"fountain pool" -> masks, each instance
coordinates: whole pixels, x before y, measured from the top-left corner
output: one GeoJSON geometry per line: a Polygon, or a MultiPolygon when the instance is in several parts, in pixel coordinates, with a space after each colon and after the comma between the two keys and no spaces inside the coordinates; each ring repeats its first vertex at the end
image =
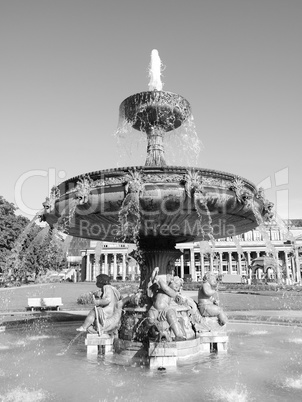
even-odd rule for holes
{"type": "Polygon", "coordinates": [[[108,401],[158,401],[164,397],[164,401],[238,401],[242,402],[255,401],[301,401],[302,379],[302,328],[259,324],[238,323],[234,322],[228,324],[229,346],[227,354],[216,354],[206,355],[194,363],[180,365],[165,371],[151,370],[137,363],[122,361],[115,355],[106,357],[99,355],[94,359],[86,357],[86,348],[81,334],[74,338],[76,323],[63,324],[42,322],[8,330],[0,335],[0,400],[5,402],[12,401],[108,401]]]}

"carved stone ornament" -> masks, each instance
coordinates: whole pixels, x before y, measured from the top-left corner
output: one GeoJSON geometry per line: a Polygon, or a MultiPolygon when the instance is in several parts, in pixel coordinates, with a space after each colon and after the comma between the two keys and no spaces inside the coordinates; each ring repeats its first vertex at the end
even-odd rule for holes
{"type": "Polygon", "coordinates": [[[199,172],[193,169],[191,170],[187,170],[187,172],[184,176],[185,187],[186,193],[190,198],[193,192],[193,194],[204,192],[203,191],[203,187],[201,177],[199,172]]]}
{"type": "Polygon", "coordinates": [[[256,198],[260,200],[265,201],[265,197],[264,190],[262,187],[260,187],[257,192],[255,196],[256,198]]]}
{"type": "Polygon", "coordinates": [[[48,196],[42,204],[44,208],[44,212],[49,212],[54,209],[55,204],[56,200],[58,200],[60,196],[60,190],[55,186],[54,185],[51,189],[49,198],[48,196]]]}
{"type": "Polygon", "coordinates": [[[142,172],[135,169],[131,170],[129,170],[129,172],[125,177],[125,189],[126,193],[139,193],[142,191],[143,183],[142,176],[142,172]]]}
{"type": "Polygon", "coordinates": [[[229,181],[228,181],[221,179],[210,177],[202,176],[201,179],[204,186],[210,186],[223,188],[225,189],[229,187],[229,181]]]}
{"type": "Polygon", "coordinates": [[[183,179],[183,175],[179,174],[144,174],[142,178],[145,183],[148,182],[154,183],[154,182],[158,183],[162,182],[163,183],[180,183],[183,179]]]}
{"type": "Polygon", "coordinates": [[[89,176],[85,176],[79,180],[75,188],[75,197],[78,201],[78,205],[83,205],[87,203],[89,198],[89,196],[91,189],[95,187],[95,183],[91,179],[89,176]]]}
{"type": "Polygon", "coordinates": [[[230,190],[235,192],[235,194],[237,201],[243,204],[246,204],[252,199],[253,195],[251,192],[246,189],[244,183],[241,178],[237,177],[235,177],[230,187],[229,188],[230,190]]]}
{"type": "Polygon", "coordinates": [[[263,219],[267,222],[271,222],[274,217],[273,206],[274,208],[274,203],[271,202],[265,199],[264,202],[263,215],[263,219]]]}

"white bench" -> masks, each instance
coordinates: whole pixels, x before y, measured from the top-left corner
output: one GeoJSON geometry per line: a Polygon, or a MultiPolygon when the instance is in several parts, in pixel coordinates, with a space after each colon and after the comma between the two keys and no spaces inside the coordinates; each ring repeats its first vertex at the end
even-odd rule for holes
{"type": "Polygon", "coordinates": [[[28,305],[27,309],[31,309],[31,311],[34,311],[34,309],[38,309],[42,310],[56,308],[56,310],[59,310],[61,305],[63,305],[61,297],[56,297],[52,298],[28,298],[28,305]]]}

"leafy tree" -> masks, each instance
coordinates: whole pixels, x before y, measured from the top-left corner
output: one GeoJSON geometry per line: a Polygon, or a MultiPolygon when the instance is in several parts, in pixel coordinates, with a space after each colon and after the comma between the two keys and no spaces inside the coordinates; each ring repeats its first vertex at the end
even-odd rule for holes
{"type": "Polygon", "coordinates": [[[66,256],[64,249],[64,240],[57,231],[57,230],[47,227],[38,231],[35,230],[28,234],[26,239],[23,244],[23,247],[17,258],[15,258],[13,271],[15,276],[19,276],[21,278],[25,278],[29,275],[35,274],[36,276],[45,274],[48,270],[55,271],[60,271],[67,265],[66,256]]]}
{"type": "Polygon", "coordinates": [[[56,229],[51,230],[49,227],[42,228],[26,218],[15,214],[17,208],[11,203],[7,202],[4,198],[0,196],[0,271],[6,275],[24,279],[29,275],[33,274],[37,275],[46,273],[48,269],[58,271],[66,266],[65,252],[63,247],[64,241],[56,229]]]}
{"type": "Polygon", "coordinates": [[[64,251],[64,240],[61,236],[56,229],[50,229],[44,241],[41,245],[43,252],[39,254],[39,262],[41,266],[41,271],[45,272],[48,270],[61,271],[67,264],[66,258],[66,254],[64,251]]]}
{"type": "Polygon", "coordinates": [[[16,208],[14,204],[10,203],[0,196],[0,272],[4,272],[6,264],[7,259],[10,255],[13,248],[16,240],[25,228],[29,223],[28,219],[22,216],[16,216],[15,214],[16,208]]]}

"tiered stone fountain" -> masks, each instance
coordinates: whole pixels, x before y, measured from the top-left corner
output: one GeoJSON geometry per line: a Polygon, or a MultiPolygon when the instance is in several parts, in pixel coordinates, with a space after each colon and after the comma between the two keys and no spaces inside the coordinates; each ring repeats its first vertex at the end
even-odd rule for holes
{"type": "MultiPolygon", "coordinates": [[[[142,292],[146,293],[148,283],[155,267],[159,267],[159,275],[166,275],[169,268],[181,254],[174,247],[179,242],[202,241],[234,236],[251,230],[259,225],[259,219],[270,214],[271,206],[253,184],[243,178],[227,173],[207,169],[178,166],[167,166],[163,141],[165,133],[176,130],[191,117],[191,110],[189,102],[181,96],[170,92],[163,91],[158,70],[158,54],[152,52],[151,75],[155,84],[151,84],[148,91],[135,94],[124,100],[120,107],[121,120],[147,135],[147,156],[145,166],[111,169],[93,172],[72,178],[62,183],[52,191],[50,198],[45,202],[43,218],[52,226],[60,224],[69,235],[96,240],[136,242],[137,248],[136,256],[140,262],[142,292]]],[[[142,328],[146,307],[139,307],[135,311],[119,332],[125,344],[119,347],[125,347],[126,340],[133,343],[136,331],[126,331],[134,319],[132,327],[142,328]]],[[[183,354],[201,351],[198,342],[188,348],[183,354]]],[[[173,350],[171,354],[178,358],[179,354],[173,350]]],[[[196,339],[192,334],[187,337],[196,339]]]]}

